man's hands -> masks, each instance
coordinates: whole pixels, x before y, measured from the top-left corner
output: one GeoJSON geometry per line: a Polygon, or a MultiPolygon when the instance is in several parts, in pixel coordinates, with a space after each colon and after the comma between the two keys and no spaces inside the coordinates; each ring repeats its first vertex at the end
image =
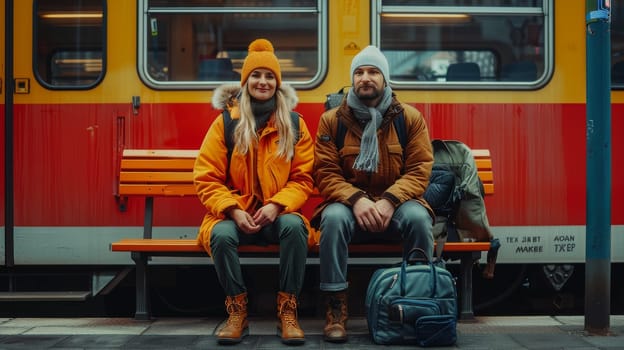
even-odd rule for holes
{"type": "Polygon", "coordinates": [[[255,211],[253,216],[245,211],[235,207],[227,211],[226,214],[228,216],[234,221],[238,228],[246,234],[254,234],[261,230],[261,228],[274,222],[283,209],[280,205],[273,203],[269,203],[255,211]]]}
{"type": "Polygon", "coordinates": [[[391,202],[386,199],[382,199],[376,202],[373,201],[366,197],[360,197],[353,206],[354,215],[358,224],[363,230],[371,232],[381,232],[386,231],[389,225],[395,209],[391,202]]]}

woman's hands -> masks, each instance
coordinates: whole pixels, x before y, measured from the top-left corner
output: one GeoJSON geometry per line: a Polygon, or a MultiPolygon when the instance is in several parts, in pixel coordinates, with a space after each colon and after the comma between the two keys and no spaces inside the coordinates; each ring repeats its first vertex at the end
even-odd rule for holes
{"type": "Polygon", "coordinates": [[[274,203],[269,203],[259,208],[253,215],[251,215],[245,211],[235,207],[228,210],[226,213],[236,224],[238,228],[246,234],[252,234],[256,233],[262,229],[262,227],[266,226],[274,222],[283,209],[283,207],[274,203]]]}
{"type": "Polygon", "coordinates": [[[257,225],[263,227],[268,225],[274,222],[277,217],[284,208],[274,203],[269,203],[264,206],[258,209],[254,215],[253,214],[253,219],[257,225]]]}

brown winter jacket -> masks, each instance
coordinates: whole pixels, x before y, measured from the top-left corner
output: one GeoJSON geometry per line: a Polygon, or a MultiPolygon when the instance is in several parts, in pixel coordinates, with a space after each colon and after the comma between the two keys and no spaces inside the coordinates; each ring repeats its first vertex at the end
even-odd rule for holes
{"type": "Polygon", "coordinates": [[[410,199],[416,199],[427,208],[433,219],[433,211],[423,197],[428,184],[433,162],[433,152],[426,123],[421,113],[412,106],[401,103],[393,95],[393,101],[383,117],[382,123],[377,132],[380,148],[378,172],[372,173],[357,171],[352,167],[359,152],[363,127],[354,117],[344,98],[340,106],[324,113],[320,118],[315,147],[314,180],[324,201],[316,208],[312,220],[313,225],[318,227],[322,210],[330,203],[337,202],[352,206],[361,196],[368,196],[371,200],[388,199],[396,206],[410,199]],[[402,109],[404,114],[407,142],[406,149],[404,153],[392,120],[400,115],[402,109]],[[343,121],[346,131],[342,150],[337,150],[335,139],[338,117],[343,121]]]}

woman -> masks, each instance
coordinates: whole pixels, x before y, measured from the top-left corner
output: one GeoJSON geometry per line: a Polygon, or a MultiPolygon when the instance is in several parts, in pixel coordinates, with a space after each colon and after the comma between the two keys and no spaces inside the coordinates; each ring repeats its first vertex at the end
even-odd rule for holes
{"type": "Polygon", "coordinates": [[[223,344],[239,343],[248,333],[247,310],[247,291],[242,276],[237,247],[241,244],[280,243],[280,289],[277,296],[278,332],[285,344],[300,344],[304,342],[304,334],[297,321],[297,297],[303,285],[309,223],[298,211],[312,192],[313,141],[303,119],[298,116],[298,131],[289,113],[298,101],[294,89],[281,83],[281,71],[271,43],[264,38],[252,42],[242,68],[240,86],[223,86],[216,89],[212,101],[214,106],[227,112],[235,124],[231,137],[235,146],[228,161],[224,118],[219,115],[208,130],[195,163],[194,178],[199,198],[207,210],[197,239],[212,257],[219,281],[226,294],[225,306],[229,316],[227,322],[217,333],[218,343],[223,344]]]}

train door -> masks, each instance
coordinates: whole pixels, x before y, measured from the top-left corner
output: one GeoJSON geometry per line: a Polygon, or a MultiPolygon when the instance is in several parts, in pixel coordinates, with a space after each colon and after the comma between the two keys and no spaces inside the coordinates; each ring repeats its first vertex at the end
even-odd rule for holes
{"type": "Polygon", "coordinates": [[[111,139],[113,123],[103,109],[104,94],[96,90],[103,80],[103,64],[105,37],[104,19],[106,0],[32,0],[28,1],[14,1],[15,34],[14,47],[14,75],[15,81],[13,130],[14,186],[14,245],[15,265],[86,264],[97,263],[101,256],[99,245],[106,247],[105,241],[101,241],[98,226],[103,226],[106,204],[103,198],[111,199],[112,185],[106,186],[112,177],[111,139]]]}

